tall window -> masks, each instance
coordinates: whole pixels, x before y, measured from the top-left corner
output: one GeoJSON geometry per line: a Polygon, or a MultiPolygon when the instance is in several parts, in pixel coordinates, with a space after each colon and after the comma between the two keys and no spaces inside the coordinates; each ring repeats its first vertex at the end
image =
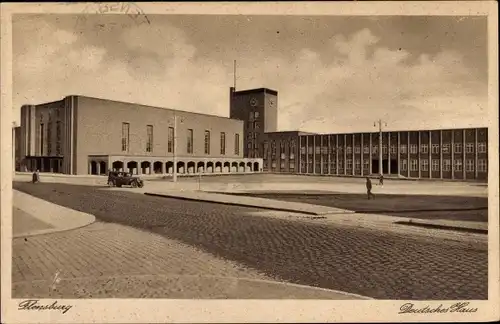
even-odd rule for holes
{"type": "Polygon", "coordinates": [[[204,142],[204,153],[208,155],[210,154],[210,131],[206,130],[205,129],[204,142]]]}
{"type": "Polygon", "coordinates": [[[439,162],[441,161],[437,160],[432,160],[432,171],[439,171],[439,162]]]}
{"type": "MultiPolygon", "coordinates": [[[[401,162],[401,170],[403,171],[407,171],[407,161],[406,159],[402,159],[401,162]]],[[[365,161],[368,162],[370,161],[365,161]]]]}
{"type": "Polygon", "coordinates": [[[455,151],[453,152],[458,154],[462,153],[462,144],[458,143],[455,143],[455,147],[454,145],[455,151]]]}
{"type": "Polygon", "coordinates": [[[402,154],[406,154],[407,152],[407,146],[406,144],[402,144],[400,148],[402,154]]]}
{"type": "Polygon", "coordinates": [[[412,159],[411,162],[410,167],[410,171],[418,171],[418,160],[414,159],[412,159]]]}
{"type": "Polygon", "coordinates": [[[388,149],[387,145],[383,145],[382,148],[382,150],[383,154],[387,154],[388,150],[388,149]]]}
{"type": "Polygon", "coordinates": [[[240,151],[240,145],[239,147],[240,141],[240,137],[238,133],[235,134],[234,153],[235,155],[239,155],[240,151]]]}
{"type": "Polygon", "coordinates": [[[450,151],[450,144],[443,144],[442,147],[442,153],[449,153],[450,151]]]}
{"type": "Polygon", "coordinates": [[[361,168],[361,161],[357,159],[355,161],[355,170],[360,170],[361,168]]]}
{"type": "Polygon", "coordinates": [[[391,154],[395,154],[397,153],[397,149],[396,145],[391,145],[390,149],[391,153],[391,154]]]}
{"type": "Polygon", "coordinates": [[[373,145],[372,150],[372,154],[377,154],[378,152],[378,147],[379,149],[378,145],[373,145]]]}
{"type": "Polygon", "coordinates": [[[369,146],[364,146],[363,150],[364,154],[369,154],[369,146]]]}
{"type": "Polygon", "coordinates": [[[465,151],[466,149],[466,153],[474,153],[474,144],[472,143],[467,143],[466,146],[465,151]]]}
{"type": "Polygon", "coordinates": [[[289,144],[289,152],[290,158],[291,160],[295,159],[295,153],[296,147],[295,140],[291,140],[289,144]]]}
{"type": "Polygon", "coordinates": [[[415,144],[411,144],[410,147],[410,153],[413,154],[417,154],[418,150],[418,146],[415,144]]]}
{"type": "Polygon", "coordinates": [[[167,149],[168,153],[172,153],[173,151],[174,133],[174,129],[173,127],[169,127],[168,129],[167,140],[167,149]]]}
{"type": "Polygon", "coordinates": [[[369,170],[369,161],[367,160],[363,160],[363,169],[365,170],[369,170]]]}
{"type": "Polygon", "coordinates": [[[347,146],[346,150],[346,154],[352,154],[352,147],[351,146],[347,146]]]}
{"type": "Polygon", "coordinates": [[[432,149],[432,153],[439,153],[439,144],[432,144],[431,151],[432,149]]]}
{"type": "Polygon", "coordinates": [[[128,123],[122,123],[122,151],[124,152],[128,152],[129,148],[129,142],[130,128],[130,124],[128,123]]]}
{"type": "Polygon", "coordinates": [[[286,158],[285,155],[285,142],[281,140],[280,143],[280,159],[284,160],[286,158]]]}
{"type": "Polygon", "coordinates": [[[479,159],[481,160],[478,160],[478,164],[477,168],[478,172],[487,172],[487,160],[483,159],[479,159]]]}
{"type": "Polygon", "coordinates": [[[356,154],[360,154],[361,150],[362,149],[358,146],[355,147],[355,152],[356,154]]]}
{"type": "Polygon", "coordinates": [[[352,163],[353,163],[352,159],[347,159],[346,162],[346,169],[348,170],[352,170],[352,163]]]}
{"type": "Polygon", "coordinates": [[[428,171],[428,169],[429,161],[426,159],[422,160],[421,161],[421,170],[424,171],[428,171]]]}
{"type": "Polygon", "coordinates": [[[421,144],[421,153],[426,154],[428,153],[428,144],[421,144]]]}
{"type": "Polygon", "coordinates": [[[221,155],[225,155],[226,149],[226,136],[225,132],[221,132],[220,135],[220,153],[221,155]]]}
{"type": "Polygon", "coordinates": [[[478,143],[478,153],[486,153],[486,149],[487,149],[486,143],[482,142],[478,143]]]}
{"type": "Polygon", "coordinates": [[[40,155],[44,155],[44,125],[42,122],[40,125],[40,155]]]}
{"type": "Polygon", "coordinates": [[[52,118],[49,118],[49,120],[47,127],[47,154],[50,155],[51,155],[52,151],[52,123],[50,120],[52,118]]]}
{"type": "Polygon", "coordinates": [[[454,160],[454,170],[457,171],[462,171],[462,160],[454,160]]]}
{"type": "MultiPolygon", "coordinates": [[[[61,142],[62,132],[61,123],[62,122],[58,121],[56,123],[56,155],[61,155],[61,142]]],[[[59,111],[58,109],[57,111],[59,111]]]]}
{"type": "Polygon", "coordinates": [[[474,171],[474,160],[467,160],[466,163],[466,170],[467,172],[471,172],[474,171]]]}
{"type": "Polygon", "coordinates": [[[451,169],[451,161],[450,159],[446,159],[444,160],[443,161],[443,171],[450,171],[451,169]]]}
{"type": "Polygon", "coordinates": [[[188,154],[192,154],[193,152],[193,129],[188,129],[187,132],[187,152],[188,154]]]}
{"type": "Polygon", "coordinates": [[[151,125],[147,125],[147,139],[146,152],[152,152],[153,144],[153,126],[151,125]]]}

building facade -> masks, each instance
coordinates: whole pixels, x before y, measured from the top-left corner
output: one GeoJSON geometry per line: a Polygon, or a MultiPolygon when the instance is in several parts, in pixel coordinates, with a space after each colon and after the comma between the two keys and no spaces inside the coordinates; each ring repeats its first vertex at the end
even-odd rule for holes
{"type": "Polygon", "coordinates": [[[230,88],[229,97],[229,118],[79,96],[69,96],[60,101],[34,106],[23,106],[21,110],[21,125],[14,133],[16,148],[16,170],[26,171],[59,172],[70,174],[105,174],[109,169],[128,170],[136,174],[170,174],[176,166],[178,173],[261,172],[345,176],[365,176],[382,174],[415,179],[488,180],[488,128],[447,129],[381,132],[368,132],[341,134],[319,134],[296,131],[278,131],[278,91],[263,88],[240,91],[230,88]]]}
{"type": "Polygon", "coordinates": [[[488,128],[482,128],[403,131],[382,132],[381,142],[379,132],[369,132],[342,134],[317,134],[295,131],[277,132],[277,109],[278,95],[277,91],[263,88],[236,92],[232,87],[230,91],[231,101],[230,106],[231,118],[243,120],[246,143],[245,155],[263,158],[263,168],[264,172],[346,176],[365,176],[382,174],[408,178],[415,178],[469,180],[488,180],[488,128]]]}
{"type": "Polygon", "coordinates": [[[257,172],[262,170],[262,159],[248,159],[244,157],[243,142],[243,121],[222,117],[113,101],[81,96],[69,96],[60,101],[34,106],[22,106],[21,111],[21,124],[18,141],[19,149],[20,171],[32,171],[37,169],[43,172],[52,172],[70,174],[106,174],[108,170],[126,170],[136,174],[165,174],[172,173],[175,164],[178,173],[257,172]]]}

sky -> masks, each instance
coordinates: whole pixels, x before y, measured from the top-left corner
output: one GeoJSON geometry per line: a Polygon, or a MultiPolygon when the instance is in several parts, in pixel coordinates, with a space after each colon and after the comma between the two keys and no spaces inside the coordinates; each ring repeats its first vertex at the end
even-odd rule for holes
{"type": "Polygon", "coordinates": [[[229,117],[229,88],[233,83],[233,61],[237,60],[237,90],[266,87],[278,91],[278,129],[307,131],[320,133],[374,131],[374,122],[382,118],[388,130],[425,129],[487,126],[487,78],[487,20],[479,17],[411,16],[334,16],[148,15],[148,20],[138,22],[125,15],[22,15],[13,17],[13,100],[16,119],[21,105],[55,101],[74,94],[224,116],[229,117]]]}

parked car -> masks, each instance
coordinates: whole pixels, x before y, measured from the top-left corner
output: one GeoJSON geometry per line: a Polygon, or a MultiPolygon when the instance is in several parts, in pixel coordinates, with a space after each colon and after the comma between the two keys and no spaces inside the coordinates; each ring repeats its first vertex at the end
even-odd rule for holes
{"type": "Polygon", "coordinates": [[[115,186],[118,187],[126,186],[130,186],[134,188],[138,187],[141,188],[145,185],[144,184],[143,180],[138,177],[133,176],[129,173],[125,172],[110,171],[108,175],[108,185],[111,187],[115,186]]]}

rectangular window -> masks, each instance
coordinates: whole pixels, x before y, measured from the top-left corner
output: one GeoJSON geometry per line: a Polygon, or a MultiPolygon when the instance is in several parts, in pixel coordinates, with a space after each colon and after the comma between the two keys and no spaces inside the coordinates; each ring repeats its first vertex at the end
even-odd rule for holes
{"type": "Polygon", "coordinates": [[[151,125],[147,125],[147,139],[146,152],[152,152],[153,148],[153,126],[151,125]]]}
{"type": "Polygon", "coordinates": [[[477,168],[478,172],[483,172],[481,173],[487,172],[487,160],[483,159],[479,159],[481,160],[478,160],[478,164],[477,168]]]}
{"type": "Polygon", "coordinates": [[[443,144],[442,147],[442,153],[446,153],[446,154],[450,153],[450,144],[443,144]]]}
{"type": "Polygon", "coordinates": [[[361,168],[361,161],[359,160],[355,160],[355,170],[360,170],[361,168]]]}
{"type": "Polygon", "coordinates": [[[466,161],[466,171],[469,172],[473,172],[474,170],[474,160],[470,160],[470,159],[466,161]]]}
{"type": "Polygon", "coordinates": [[[415,144],[411,144],[410,147],[410,153],[413,154],[417,154],[418,152],[418,146],[415,144]]]}
{"type": "Polygon", "coordinates": [[[320,154],[321,150],[321,147],[317,146],[315,148],[315,154],[320,154]]]}
{"type": "Polygon", "coordinates": [[[310,145],[308,148],[308,154],[313,154],[313,149],[310,145]]]}
{"type": "Polygon", "coordinates": [[[432,171],[439,171],[439,160],[432,160],[432,171]]]}
{"type": "Polygon", "coordinates": [[[387,145],[383,145],[382,148],[382,150],[383,154],[387,154],[388,150],[388,149],[387,145]]]}
{"type": "Polygon", "coordinates": [[[466,153],[474,153],[474,144],[472,143],[467,143],[466,146],[466,153]]]}
{"type": "Polygon", "coordinates": [[[421,144],[421,153],[426,154],[428,153],[428,145],[426,144],[421,144]]]}
{"type": "Polygon", "coordinates": [[[301,154],[304,155],[306,154],[306,148],[305,147],[301,147],[301,154]]]}
{"type": "Polygon", "coordinates": [[[289,167],[290,170],[294,170],[295,168],[295,163],[294,162],[290,162],[289,167]]]}
{"type": "Polygon", "coordinates": [[[260,129],[260,126],[258,122],[254,122],[254,129],[260,129]]]}
{"type": "Polygon", "coordinates": [[[259,112],[257,111],[255,112],[254,113],[254,118],[257,119],[259,118],[259,112]]]}
{"type": "Polygon", "coordinates": [[[454,171],[462,171],[462,160],[454,160],[454,171]]]}
{"type": "Polygon", "coordinates": [[[411,160],[410,171],[418,171],[418,160],[414,159],[411,160]]]}
{"type": "Polygon", "coordinates": [[[353,163],[352,159],[347,159],[346,162],[346,169],[351,170],[352,170],[352,163],[353,163]]]}
{"type": "Polygon", "coordinates": [[[220,153],[221,155],[225,155],[226,153],[226,136],[225,132],[221,132],[220,135],[220,153]]]}
{"type": "Polygon", "coordinates": [[[408,145],[405,144],[401,145],[400,149],[402,154],[406,154],[407,152],[407,146],[408,145]]]}
{"type": "Polygon", "coordinates": [[[486,153],[487,149],[487,147],[486,143],[482,142],[478,143],[478,153],[486,153]]]}
{"type": "Polygon", "coordinates": [[[428,171],[428,168],[429,162],[426,158],[425,160],[421,160],[421,171],[428,171]]]}
{"type": "Polygon", "coordinates": [[[444,160],[443,161],[443,171],[450,171],[451,169],[451,160],[447,159],[446,159],[444,160]]]}
{"type": "Polygon", "coordinates": [[[455,148],[454,153],[460,154],[461,152],[462,154],[462,144],[458,143],[455,143],[454,146],[454,150],[455,148]]]}
{"type": "Polygon", "coordinates": [[[47,154],[50,156],[52,152],[52,123],[50,120],[51,119],[50,116],[52,115],[49,115],[49,123],[48,121],[47,128],[47,154]]]}
{"type": "Polygon", "coordinates": [[[377,154],[378,152],[378,145],[374,145],[372,148],[372,154],[377,154]]]}
{"type": "Polygon", "coordinates": [[[407,171],[407,161],[406,159],[402,159],[401,162],[401,170],[403,171],[407,171]]]}
{"type": "Polygon", "coordinates": [[[362,149],[358,146],[356,146],[355,149],[355,154],[360,154],[361,150],[362,149]]]}
{"type": "Polygon", "coordinates": [[[369,146],[364,146],[363,150],[365,154],[369,154],[369,146]]]}
{"type": "Polygon", "coordinates": [[[173,151],[174,132],[174,128],[173,127],[169,127],[168,129],[167,140],[167,149],[168,153],[172,153],[173,151]]]}
{"type": "Polygon", "coordinates": [[[280,164],[280,168],[283,169],[285,168],[285,162],[283,159],[280,164]]]}
{"type": "Polygon", "coordinates": [[[42,122],[40,125],[40,155],[44,155],[44,125],[42,122]]]}
{"type": "Polygon", "coordinates": [[[276,167],[276,161],[274,160],[272,160],[271,166],[274,170],[276,167]]]}
{"type": "Polygon", "coordinates": [[[204,141],[204,153],[207,155],[211,154],[210,153],[210,132],[209,130],[205,130],[204,141]]]}
{"type": "Polygon", "coordinates": [[[240,149],[239,150],[239,145],[240,141],[239,134],[235,134],[234,154],[237,155],[239,155],[240,149]]]}
{"type": "Polygon", "coordinates": [[[432,153],[437,154],[439,153],[439,144],[432,144],[431,148],[432,152],[432,153]]]}
{"type": "Polygon", "coordinates": [[[346,150],[346,154],[352,154],[352,147],[351,146],[347,146],[346,150]]]}
{"type": "Polygon", "coordinates": [[[296,145],[294,140],[292,140],[291,142],[290,140],[289,147],[289,152],[290,158],[291,160],[295,159],[295,152],[296,148],[295,144],[296,145]]]}
{"type": "Polygon", "coordinates": [[[58,121],[56,123],[56,155],[61,155],[61,146],[62,128],[61,123],[62,122],[58,121]]]}
{"type": "Polygon", "coordinates": [[[122,151],[124,152],[128,152],[129,150],[129,144],[130,128],[130,124],[128,123],[122,123],[122,151]]]}
{"type": "Polygon", "coordinates": [[[368,160],[364,160],[363,163],[363,168],[364,170],[368,170],[369,168],[369,162],[368,160]]]}
{"type": "Polygon", "coordinates": [[[397,149],[396,145],[391,145],[390,148],[391,154],[395,154],[397,153],[397,149]]]}
{"type": "Polygon", "coordinates": [[[187,152],[188,154],[192,154],[194,150],[193,147],[193,129],[188,129],[187,132],[187,152]]]}

